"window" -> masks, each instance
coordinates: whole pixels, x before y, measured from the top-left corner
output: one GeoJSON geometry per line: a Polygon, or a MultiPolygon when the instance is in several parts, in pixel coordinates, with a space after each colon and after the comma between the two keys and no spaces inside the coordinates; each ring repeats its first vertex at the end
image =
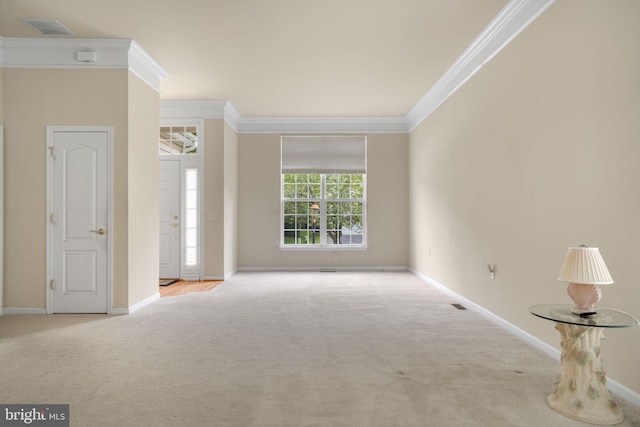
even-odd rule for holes
{"type": "Polygon", "coordinates": [[[196,126],[162,126],[160,129],[159,144],[159,155],[184,154],[196,154],[198,139],[196,126]]]}
{"type": "Polygon", "coordinates": [[[282,137],[282,247],[334,247],[340,245],[355,247],[365,245],[366,179],[366,139],[362,137],[282,137]]]}
{"type": "Polygon", "coordinates": [[[184,205],[185,215],[184,262],[185,266],[196,266],[198,263],[198,170],[194,168],[185,169],[184,205]]]}

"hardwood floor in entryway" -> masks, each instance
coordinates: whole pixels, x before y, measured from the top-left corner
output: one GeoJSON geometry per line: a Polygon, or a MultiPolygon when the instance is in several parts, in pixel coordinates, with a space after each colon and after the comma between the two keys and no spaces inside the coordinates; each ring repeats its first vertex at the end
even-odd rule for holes
{"type": "Polygon", "coordinates": [[[165,297],[181,295],[194,292],[199,292],[208,291],[213,289],[223,281],[219,280],[217,281],[180,281],[167,286],[159,286],[159,292],[161,297],[165,297]]]}

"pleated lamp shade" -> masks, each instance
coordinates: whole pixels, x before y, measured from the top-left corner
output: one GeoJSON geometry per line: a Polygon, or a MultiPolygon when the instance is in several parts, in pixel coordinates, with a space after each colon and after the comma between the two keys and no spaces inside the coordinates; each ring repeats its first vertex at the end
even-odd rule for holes
{"type": "Polygon", "coordinates": [[[600,253],[598,248],[580,246],[582,247],[570,247],[567,254],[558,279],[560,281],[579,284],[608,285],[614,282],[600,253]]]}

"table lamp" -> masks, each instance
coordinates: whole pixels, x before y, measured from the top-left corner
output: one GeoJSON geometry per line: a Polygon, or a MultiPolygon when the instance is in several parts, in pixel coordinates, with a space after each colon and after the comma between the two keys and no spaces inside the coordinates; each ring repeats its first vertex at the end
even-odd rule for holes
{"type": "Polygon", "coordinates": [[[568,282],[567,292],[574,302],[575,306],[572,310],[573,313],[584,316],[596,313],[594,305],[601,299],[602,294],[599,285],[608,285],[614,283],[612,278],[600,253],[598,248],[592,247],[581,246],[579,247],[570,247],[567,254],[559,276],[557,280],[568,282]]]}

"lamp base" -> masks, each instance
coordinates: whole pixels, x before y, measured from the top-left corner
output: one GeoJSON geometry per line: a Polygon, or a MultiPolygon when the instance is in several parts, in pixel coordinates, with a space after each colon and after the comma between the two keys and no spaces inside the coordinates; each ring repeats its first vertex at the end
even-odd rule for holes
{"type": "Polygon", "coordinates": [[[595,309],[594,305],[601,299],[602,293],[599,286],[591,284],[583,284],[569,283],[567,290],[568,295],[571,297],[576,306],[572,309],[572,313],[580,315],[584,315],[587,313],[595,313],[595,309]]]}

